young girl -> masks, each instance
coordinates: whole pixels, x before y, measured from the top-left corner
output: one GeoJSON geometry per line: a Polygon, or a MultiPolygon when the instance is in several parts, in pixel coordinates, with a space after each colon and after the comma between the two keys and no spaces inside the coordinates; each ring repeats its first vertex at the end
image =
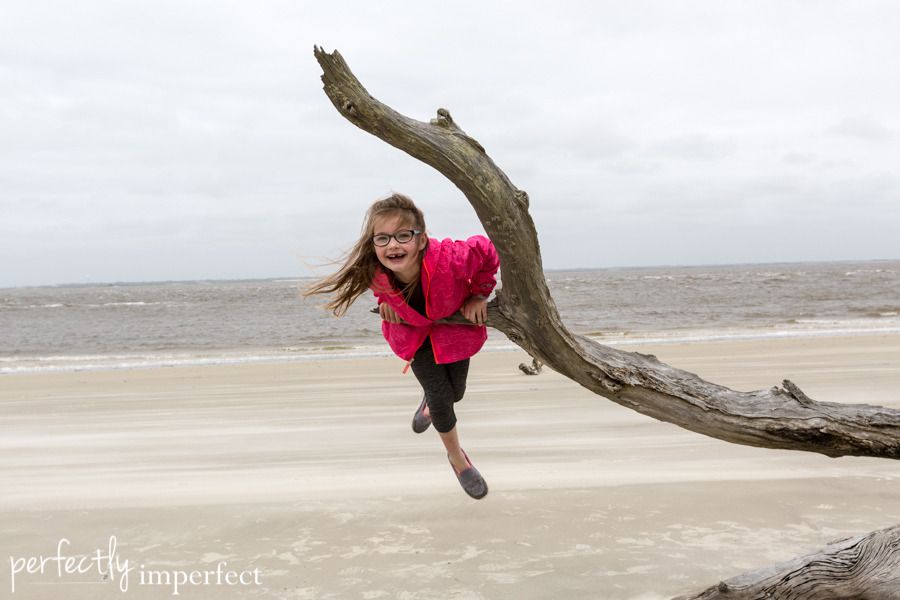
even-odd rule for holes
{"type": "Polygon", "coordinates": [[[454,406],[464,395],[470,357],[480,350],[486,339],[487,298],[495,286],[499,260],[492,243],[485,236],[474,236],[465,241],[428,239],[423,214],[409,198],[398,193],[374,203],[367,212],[361,236],[338,272],[311,286],[303,294],[335,293],[335,297],[326,305],[339,317],[353,302],[369,288],[378,300],[383,334],[393,351],[408,363],[424,391],[424,397],[413,416],[412,429],[421,434],[433,423],[447,452],[449,462],[465,492],[478,500],[488,493],[487,484],[460,445],[454,406]],[[475,325],[434,323],[459,311],[475,325]]]}

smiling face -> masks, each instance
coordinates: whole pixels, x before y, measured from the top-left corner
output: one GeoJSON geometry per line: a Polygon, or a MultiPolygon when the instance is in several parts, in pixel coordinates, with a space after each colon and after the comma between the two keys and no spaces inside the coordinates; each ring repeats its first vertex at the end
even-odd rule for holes
{"type": "MultiPolygon", "coordinates": [[[[419,255],[427,243],[427,236],[423,233],[413,237],[409,242],[401,244],[392,236],[386,246],[373,246],[379,261],[385,268],[393,272],[402,283],[409,283],[418,275],[420,267],[419,255]]],[[[376,216],[373,221],[373,235],[385,234],[392,235],[404,230],[409,230],[417,228],[402,214],[376,216]]]]}

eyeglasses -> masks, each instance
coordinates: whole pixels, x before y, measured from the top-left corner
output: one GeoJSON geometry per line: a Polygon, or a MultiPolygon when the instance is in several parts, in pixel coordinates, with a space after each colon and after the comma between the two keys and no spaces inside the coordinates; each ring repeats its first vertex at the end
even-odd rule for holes
{"type": "Polygon", "coordinates": [[[378,234],[373,236],[372,240],[375,246],[379,247],[383,247],[389,244],[391,238],[394,238],[398,243],[403,244],[410,242],[414,237],[414,236],[422,233],[422,231],[416,230],[401,230],[391,235],[389,234],[378,234]]]}

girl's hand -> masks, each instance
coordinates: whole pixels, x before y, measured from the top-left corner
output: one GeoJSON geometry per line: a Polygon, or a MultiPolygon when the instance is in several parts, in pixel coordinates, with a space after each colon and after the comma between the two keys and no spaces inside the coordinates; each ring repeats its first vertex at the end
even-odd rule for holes
{"type": "Polygon", "coordinates": [[[401,318],[399,316],[394,310],[391,306],[386,303],[379,304],[379,312],[382,319],[389,322],[398,324],[402,322],[401,318]]]}
{"type": "Polygon", "coordinates": [[[487,299],[476,296],[472,296],[464,303],[460,310],[464,317],[473,323],[480,324],[484,324],[487,319],[487,299]]]}

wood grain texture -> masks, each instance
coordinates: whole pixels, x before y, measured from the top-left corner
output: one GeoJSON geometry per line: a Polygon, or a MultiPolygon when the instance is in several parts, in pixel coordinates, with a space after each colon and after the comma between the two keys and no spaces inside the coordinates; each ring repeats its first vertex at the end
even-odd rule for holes
{"type": "Polygon", "coordinates": [[[723,581],[696,595],[679,596],[676,600],[900,600],[900,525],[861,536],[834,542],[819,552],[723,581]]]}

